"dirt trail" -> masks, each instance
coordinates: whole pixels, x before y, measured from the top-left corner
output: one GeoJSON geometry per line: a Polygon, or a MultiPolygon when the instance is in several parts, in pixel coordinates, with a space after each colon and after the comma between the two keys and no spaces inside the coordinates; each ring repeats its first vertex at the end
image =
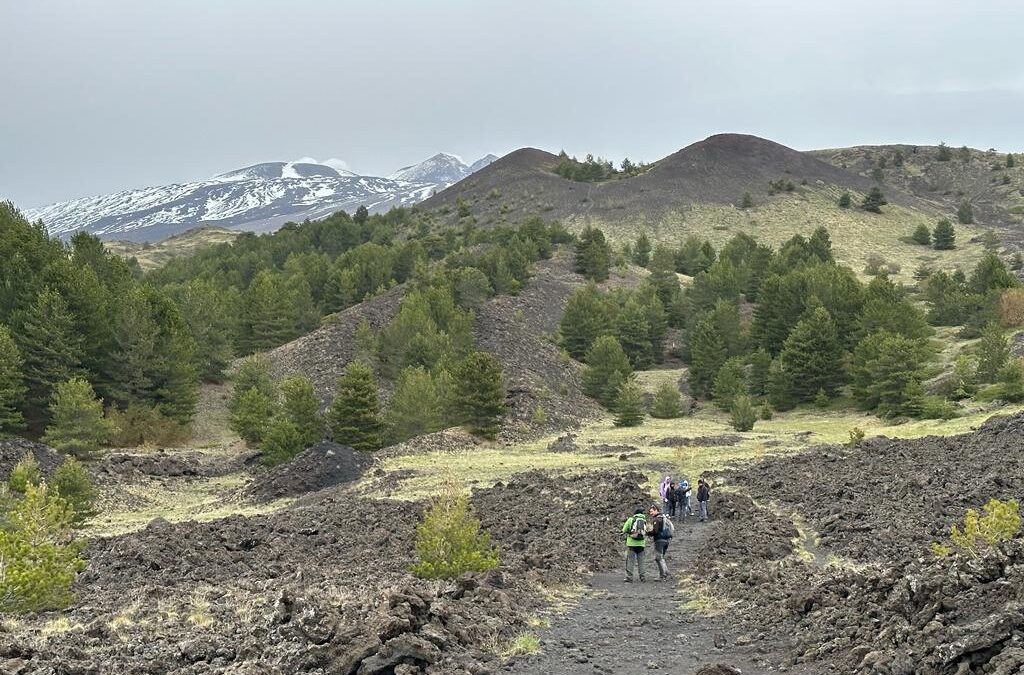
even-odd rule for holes
{"type": "MultiPolygon", "coordinates": [[[[595,673],[631,675],[648,670],[667,670],[674,673],[691,674],[705,667],[720,664],[740,669],[744,675],[758,675],[769,671],[757,664],[757,643],[749,636],[739,636],[724,616],[714,617],[700,609],[683,606],[694,599],[692,585],[678,580],[692,572],[703,542],[716,526],[714,520],[700,524],[694,516],[676,524],[676,535],[669,548],[667,559],[674,580],[659,583],[652,546],[648,546],[647,583],[625,583],[623,568],[595,574],[587,584],[587,592],[575,607],[565,614],[552,617],[550,628],[537,630],[541,644],[540,653],[520,658],[507,669],[519,675],[591,675],[595,673]],[[640,657],[630,654],[641,650],[640,657]]],[[[723,669],[712,672],[724,674],[732,671],[723,669]]]]}

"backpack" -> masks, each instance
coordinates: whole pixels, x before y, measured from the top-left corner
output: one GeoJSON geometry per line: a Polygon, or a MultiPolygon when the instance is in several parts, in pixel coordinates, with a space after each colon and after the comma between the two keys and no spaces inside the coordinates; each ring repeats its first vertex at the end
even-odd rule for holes
{"type": "Polygon", "coordinates": [[[635,540],[644,540],[646,536],[646,518],[641,514],[633,515],[633,518],[628,536],[635,540]]]}
{"type": "Polygon", "coordinates": [[[662,520],[661,539],[670,539],[674,537],[674,525],[668,515],[661,514],[662,520]]]}

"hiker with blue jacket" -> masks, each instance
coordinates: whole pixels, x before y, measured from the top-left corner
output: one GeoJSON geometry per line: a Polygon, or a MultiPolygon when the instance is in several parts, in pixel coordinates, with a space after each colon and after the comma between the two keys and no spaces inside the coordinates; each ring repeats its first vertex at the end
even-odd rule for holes
{"type": "Polygon", "coordinates": [[[634,577],[634,567],[635,565],[641,583],[645,581],[645,558],[646,538],[649,528],[643,508],[637,508],[632,516],[627,518],[622,528],[622,532],[626,535],[626,557],[625,582],[632,582],[634,577]]]}
{"type": "Polygon", "coordinates": [[[668,568],[665,558],[670,540],[674,534],[674,526],[669,516],[660,511],[656,505],[651,505],[648,514],[653,524],[651,528],[651,536],[654,542],[655,554],[654,558],[659,570],[659,580],[663,581],[671,577],[668,568]]]}

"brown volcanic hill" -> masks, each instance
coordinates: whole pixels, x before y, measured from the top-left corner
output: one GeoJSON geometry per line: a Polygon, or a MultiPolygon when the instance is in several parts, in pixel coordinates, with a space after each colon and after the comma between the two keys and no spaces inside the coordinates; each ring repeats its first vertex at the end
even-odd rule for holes
{"type": "Polygon", "coordinates": [[[877,145],[812,151],[807,154],[859,175],[881,177],[881,188],[887,192],[897,189],[930,203],[948,214],[954,213],[962,200],[969,200],[973,205],[976,221],[985,225],[1010,227],[1024,223],[1024,154],[1015,154],[1015,167],[1006,167],[1006,154],[993,150],[961,149],[951,148],[951,158],[947,161],[938,161],[939,146],[895,145],[877,145]],[[897,152],[902,154],[902,166],[897,160],[897,152]]]}
{"type": "MultiPolygon", "coordinates": [[[[718,134],[684,148],[653,164],[649,170],[638,176],[595,183],[568,180],[552,173],[559,160],[555,155],[531,148],[516,151],[422,203],[423,208],[456,215],[460,203],[467,204],[480,222],[512,221],[525,215],[540,214],[547,218],[587,217],[603,221],[620,221],[639,218],[654,220],[665,213],[682,210],[695,203],[734,204],[748,191],[756,200],[769,198],[769,182],[782,179],[811,187],[829,185],[866,193],[874,184],[870,179],[769,140],[744,134],[718,134]]],[[[889,201],[916,201],[893,193],[889,201]]]]}
{"type": "MultiPolygon", "coordinates": [[[[550,337],[556,332],[564,304],[573,289],[587,282],[572,270],[570,251],[560,251],[551,259],[538,262],[528,283],[518,295],[494,297],[476,312],[474,328],[476,347],[494,355],[503,366],[508,392],[509,409],[503,433],[505,439],[540,434],[573,426],[582,420],[599,416],[600,408],[582,393],[580,364],[564,358],[562,351],[550,337]],[[544,411],[543,422],[534,418],[538,407],[544,411]]],[[[397,312],[404,289],[404,284],[337,314],[314,332],[267,352],[271,367],[277,377],[299,373],[311,379],[319,399],[325,405],[332,399],[335,382],[355,354],[353,340],[357,325],[364,319],[378,332],[397,312]]],[[[628,277],[607,283],[632,283],[635,279],[628,277]]],[[[380,381],[381,387],[388,396],[391,383],[380,381]]]]}

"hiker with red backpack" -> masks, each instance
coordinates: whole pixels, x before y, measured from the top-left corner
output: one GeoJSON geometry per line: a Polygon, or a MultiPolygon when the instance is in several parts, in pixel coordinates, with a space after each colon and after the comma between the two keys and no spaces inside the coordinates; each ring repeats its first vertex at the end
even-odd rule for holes
{"type": "Polygon", "coordinates": [[[646,538],[649,528],[643,508],[637,508],[632,516],[627,518],[622,528],[622,533],[626,535],[626,551],[625,582],[633,582],[635,565],[640,582],[645,582],[645,560],[646,538]]]}
{"type": "Polygon", "coordinates": [[[654,558],[659,570],[659,580],[663,581],[669,578],[670,574],[665,559],[669,543],[674,535],[674,525],[668,515],[662,512],[655,504],[649,508],[648,514],[653,524],[651,528],[651,535],[654,541],[655,554],[654,558]]]}

